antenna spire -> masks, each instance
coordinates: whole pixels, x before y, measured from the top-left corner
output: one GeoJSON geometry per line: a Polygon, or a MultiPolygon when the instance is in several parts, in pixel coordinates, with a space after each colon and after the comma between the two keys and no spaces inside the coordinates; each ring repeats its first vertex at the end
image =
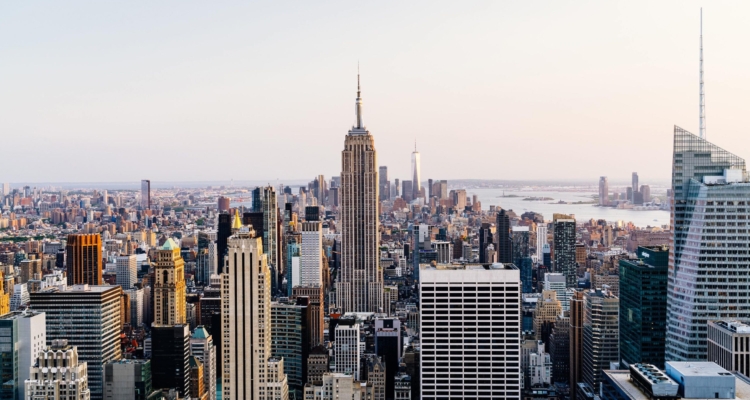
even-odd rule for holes
{"type": "Polygon", "coordinates": [[[356,112],[356,118],[357,122],[356,128],[360,129],[364,128],[362,120],[362,104],[360,84],[359,61],[358,64],[358,72],[357,79],[358,83],[357,85],[356,112]]]}
{"type": "Polygon", "coordinates": [[[705,103],[704,80],[703,57],[703,46],[702,23],[702,9],[701,7],[700,16],[700,56],[699,79],[699,137],[705,139],[706,122],[705,121],[705,103]]]}

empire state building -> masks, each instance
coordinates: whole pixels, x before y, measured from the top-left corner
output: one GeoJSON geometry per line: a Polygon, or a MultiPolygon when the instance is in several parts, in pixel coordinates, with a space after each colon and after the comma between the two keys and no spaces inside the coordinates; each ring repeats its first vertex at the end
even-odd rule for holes
{"type": "Polygon", "coordinates": [[[345,140],[345,147],[342,153],[342,164],[340,196],[340,213],[342,242],[340,278],[337,284],[337,303],[343,312],[381,312],[383,308],[383,275],[379,265],[378,170],[377,156],[372,135],[365,128],[362,121],[362,100],[360,94],[358,75],[358,89],[356,101],[356,124],[348,133],[345,140]]]}

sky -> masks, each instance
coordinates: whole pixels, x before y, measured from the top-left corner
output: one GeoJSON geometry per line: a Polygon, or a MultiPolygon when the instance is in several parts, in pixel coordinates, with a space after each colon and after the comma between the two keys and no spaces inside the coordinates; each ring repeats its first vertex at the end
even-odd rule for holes
{"type": "MultiPolygon", "coordinates": [[[[699,1],[532,1],[234,2],[176,1],[144,2],[58,1],[0,2],[0,182],[56,182],[199,181],[312,179],[315,175],[338,176],[345,134],[355,121],[354,105],[358,64],[361,75],[365,125],[374,136],[380,165],[388,165],[391,178],[408,179],[414,143],[421,154],[423,179],[590,179],[594,185],[602,174],[612,181],[627,181],[635,170],[643,183],[670,180],[673,125],[698,133],[699,1]]],[[[703,10],[707,139],[742,157],[750,158],[750,137],[745,133],[750,85],[750,23],[750,1],[707,2],[703,10]]]]}

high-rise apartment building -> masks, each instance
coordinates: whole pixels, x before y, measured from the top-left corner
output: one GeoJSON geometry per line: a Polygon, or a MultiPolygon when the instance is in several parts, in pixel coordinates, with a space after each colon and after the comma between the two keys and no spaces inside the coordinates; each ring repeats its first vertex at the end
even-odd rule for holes
{"type": "Polygon", "coordinates": [[[421,398],[427,400],[447,398],[496,399],[502,398],[513,399],[521,397],[521,358],[520,354],[521,314],[521,299],[520,276],[518,269],[511,264],[488,266],[470,265],[455,267],[435,267],[423,266],[420,275],[420,313],[421,367],[420,378],[421,398]],[[444,317],[450,317],[450,326],[444,321],[444,317]],[[478,321],[480,315],[491,319],[478,321]]]}
{"type": "Polygon", "coordinates": [[[88,385],[91,390],[91,399],[103,399],[103,365],[110,361],[121,359],[120,334],[122,325],[121,318],[121,306],[122,290],[120,286],[75,285],[62,289],[58,287],[51,287],[38,292],[31,293],[31,309],[46,313],[46,334],[48,343],[57,339],[66,339],[71,346],[77,346],[79,359],[87,363],[88,371],[88,385]],[[86,334],[71,334],[71,332],[81,332],[86,334]]]}
{"type": "Polygon", "coordinates": [[[378,187],[377,156],[373,137],[365,127],[362,120],[362,101],[358,85],[356,104],[356,124],[348,133],[345,140],[345,147],[342,153],[342,163],[340,199],[340,221],[342,241],[340,277],[336,285],[337,305],[345,312],[377,312],[383,310],[383,273],[379,265],[380,256],[379,245],[378,187]]]}
{"type": "Polygon", "coordinates": [[[151,209],[151,184],[150,180],[141,180],[141,194],[140,205],[142,210],[147,210],[151,209]]]}
{"type": "Polygon", "coordinates": [[[576,221],[569,216],[560,214],[554,214],[553,227],[554,225],[553,245],[552,252],[555,272],[559,272],[564,274],[566,278],[566,284],[568,288],[577,288],[577,282],[576,243],[576,221]]]}
{"type": "Polygon", "coordinates": [[[116,256],[116,284],[121,286],[125,290],[130,290],[137,281],[137,260],[135,255],[116,256]]]}
{"type": "Polygon", "coordinates": [[[153,325],[181,325],[186,323],[186,285],[184,275],[184,261],[180,254],[180,248],[170,237],[157,252],[156,264],[154,268],[154,320],[153,325]]]}
{"type": "Polygon", "coordinates": [[[550,355],[552,362],[552,383],[561,383],[568,384],[570,377],[570,319],[568,311],[562,314],[557,316],[551,333],[549,337],[550,355]]]}
{"type": "Polygon", "coordinates": [[[102,247],[101,236],[98,234],[72,234],[67,237],[66,251],[67,275],[68,285],[86,284],[91,285],[102,285],[102,247]]]}
{"type": "Polygon", "coordinates": [[[628,200],[631,200],[631,202],[636,203],[636,194],[638,193],[639,189],[639,178],[637,172],[633,172],[632,175],[632,184],[631,189],[632,197],[628,200]]]}
{"type": "Polygon", "coordinates": [[[611,369],[611,363],[619,362],[618,340],[619,334],[619,299],[603,291],[596,289],[584,293],[583,353],[582,364],[582,380],[597,393],[602,377],[602,371],[611,369]]]}
{"type": "Polygon", "coordinates": [[[608,180],[606,176],[601,176],[599,182],[599,206],[609,206],[609,195],[608,180]]]}
{"type": "Polygon", "coordinates": [[[228,239],[228,249],[227,262],[222,274],[222,353],[222,399],[247,399],[272,400],[277,392],[282,392],[282,400],[288,399],[287,379],[283,372],[283,360],[277,360],[271,357],[271,274],[261,240],[250,227],[242,226],[237,215],[233,227],[234,234],[228,239]]]}
{"type": "Polygon", "coordinates": [[[322,234],[322,224],[319,220],[301,223],[301,237],[300,274],[299,285],[309,287],[322,286],[323,282],[322,271],[323,271],[322,234]]]}
{"type": "Polygon", "coordinates": [[[82,360],[79,356],[76,346],[69,345],[66,339],[56,339],[51,341],[51,346],[40,352],[35,365],[29,371],[30,379],[25,382],[26,399],[82,400],[95,398],[89,387],[87,367],[87,362],[82,360]]]}
{"type": "Polygon", "coordinates": [[[645,363],[655,365],[659,368],[664,368],[665,356],[665,344],[667,320],[667,296],[668,246],[656,246],[652,247],[639,247],[636,252],[638,260],[619,259],[620,336],[619,341],[621,361],[624,367],[637,363],[645,363]]]}
{"type": "Polygon", "coordinates": [[[421,182],[421,158],[419,153],[416,148],[416,141],[415,143],[415,147],[412,153],[411,162],[411,167],[412,172],[411,176],[412,180],[412,189],[413,193],[412,198],[415,199],[422,197],[421,193],[422,189],[421,182]]]}
{"type": "Polygon", "coordinates": [[[670,249],[668,288],[666,359],[672,361],[706,360],[708,321],[727,319],[750,320],[750,309],[741,305],[750,301],[750,295],[745,277],[750,276],[750,267],[742,249],[750,240],[750,231],[744,228],[746,219],[750,219],[750,208],[747,201],[750,197],[750,189],[744,160],[681,128],[675,127],[674,139],[671,224],[674,234],[670,249]]]}

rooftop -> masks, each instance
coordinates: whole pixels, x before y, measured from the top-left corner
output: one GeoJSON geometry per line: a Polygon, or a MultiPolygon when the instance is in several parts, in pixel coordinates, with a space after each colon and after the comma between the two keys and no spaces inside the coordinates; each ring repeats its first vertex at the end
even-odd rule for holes
{"type": "Polygon", "coordinates": [[[746,334],[750,334],[750,325],[744,323],[740,321],[733,320],[727,321],[723,321],[709,321],[720,327],[735,333],[746,334]]]}

